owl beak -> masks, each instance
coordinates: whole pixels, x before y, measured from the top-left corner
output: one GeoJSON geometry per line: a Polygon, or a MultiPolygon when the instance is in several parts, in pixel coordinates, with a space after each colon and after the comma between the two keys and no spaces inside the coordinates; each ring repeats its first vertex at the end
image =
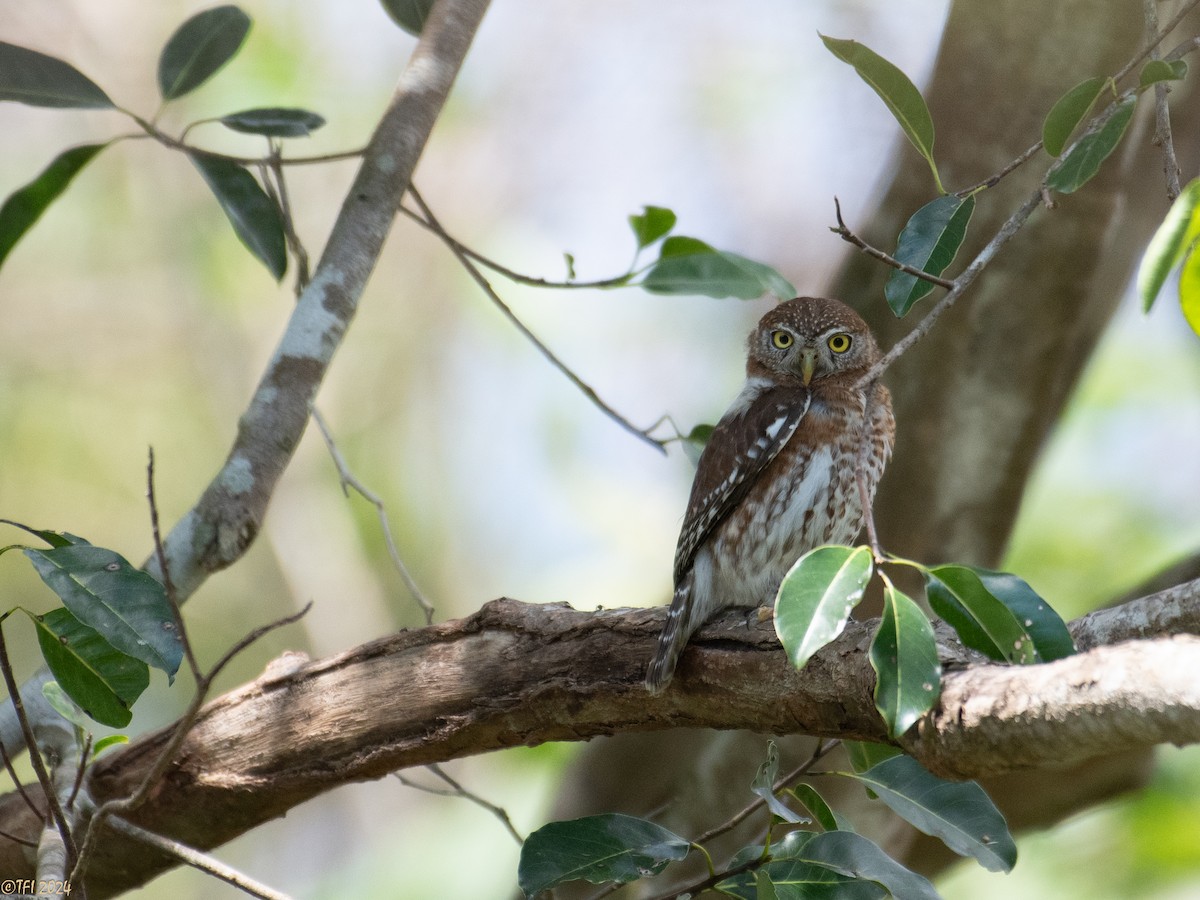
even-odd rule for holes
{"type": "Polygon", "coordinates": [[[805,348],[801,350],[800,361],[800,370],[803,384],[807,387],[810,383],[814,373],[816,362],[816,351],[812,348],[805,348]]]}

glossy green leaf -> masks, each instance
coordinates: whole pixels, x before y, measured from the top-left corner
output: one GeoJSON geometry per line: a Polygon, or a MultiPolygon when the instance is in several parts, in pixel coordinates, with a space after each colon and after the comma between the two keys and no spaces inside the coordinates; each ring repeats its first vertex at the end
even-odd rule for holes
{"type": "Polygon", "coordinates": [[[629,221],[637,242],[638,250],[643,249],[668,234],[675,226],[677,219],[676,214],[668,208],[647,205],[643,207],[643,213],[629,217],[629,221]]]}
{"type": "Polygon", "coordinates": [[[844,874],[826,866],[799,859],[775,859],[753,871],[742,872],[717,884],[714,890],[741,900],[758,900],[759,882],[766,879],[778,900],[880,900],[887,896],[887,891],[879,884],[844,874]]]}
{"type": "Polygon", "coordinates": [[[980,786],[974,782],[952,782],[935,777],[910,757],[901,755],[885,760],[864,773],[843,773],[865,785],[896,813],[924,833],[940,838],[954,853],[975,858],[990,871],[1009,871],[1016,862],[1016,847],[1003,816],[980,786]]]}
{"type": "Polygon", "coordinates": [[[918,605],[889,582],[885,582],[883,615],[869,651],[870,661],[877,675],[874,695],[876,707],[887,725],[890,736],[898,739],[932,708],[940,693],[941,673],[932,626],[918,605]]]}
{"type": "Polygon", "coordinates": [[[755,900],[779,900],[779,896],[768,874],[760,869],[754,872],[755,884],[755,900]]]}
{"type": "Polygon", "coordinates": [[[1069,631],[1060,616],[1024,581],[1015,575],[970,566],[944,565],[925,570],[928,599],[933,610],[955,629],[965,644],[993,658],[1019,664],[1046,662],[1072,655],[1075,650],[1069,631]]]}
{"type": "Polygon", "coordinates": [[[66,608],[58,608],[42,616],[33,617],[42,654],[55,679],[71,699],[89,716],[102,724],[118,728],[126,726],[131,718],[130,708],[149,684],[149,670],[145,664],[116,650],[93,629],[80,622],[66,608]]]}
{"type": "Polygon", "coordinates": [[[518,871],[518,884],[528,898],[567,881],[584,880],[597,884],[612,882],[625,883],[660,872],[668,863],[686,857],[690,845],[689,841],[647,820],[621,814],[604,814],[567,821],[549,823],[531,834],[522,847],[518,871]]]}
{"type": "Polygon", "coordinates": [[[752,793],[763,799],[772,814],[785,822],[806,824],[810,821],[785,805],[775,793],[774,785],[779,776],[779,763],[778,750],[773,740],[768,745],[768,759],[761,765],[751,786],[752,793]]]}
{"type": "Polygon", "coordinates": [[[265,192],[254,177],[244,167],[217,156],[191,151],[189,156],[216,197],[242,243],[266,266],[277,281],[283,278],[287,267],[286,243],[282,218],[277,205],[265,192]]]}
{"type": "Polygon", "coordinates": [[[113,746],[128,744],[129,740],[128,736],[121,734],[112,734],[102,738],[95,743],[92,752],[93,759],[97,757],[104,751],[113,746]]]}
{"type": "Polygon", "coordinates": [[[434,4],[434,0],[381,0],[381,4],[392,20],[405,31],[414,36],[418,36],[422,30],[430,12],[434,4]]]}
{"type": "Polygon", "coordinates": [[[183,653],[172,610],[160,583],[113,551],[85,543],[45,550],[27,549],[25,553],[43,580],[62,600],[67,609],[82,623],[95,630],[117,650],[167,673],[172,680],[180,665],[183,653]]]}
{"type": "Polygon", "coordinates": [[[837,39],[821,35],[821,40],[836,57],[854,67],[859,76],[879,95],[910,141],[927,161],[931,167],[939,193],[943,192],[933,156],[935,131],[931,116],[921,93],[906,75],[896,66],[857,41],[837,39]]]}
{"type": "Polygon", "coordinates": [[[9,100],[40,107],[63,108],[113,108],[114,104],[101,88],[71,65],[54,57],[5,42],[0,42],[0,101],[9,100]]]}
{"type": "Polygon", "coordinates": [[[852,741],[843,741],[842,743],[853,768],[857,772],[866,771],[884,760],[903,754],[897,747],[872,742],[852,741]]]}
{"type": "Polygon", "coordinates": [[[1138,293],[1145,311],[1149,311],[1172,270],[1190,255],[1200,236],[1200,178],[1191,181],[1184,187],[1149,243],[1139,268],[1136,284],[1138,293]]]}
{"type": "Polygon", "coordinates": [[[897,900],[939,900],[939,895],[932,884],[924,877],[906,868],[891,858],[875,843],[853,832],[834,831],[817,835],[805,844],[800,859],[827,866],[841,873],[881,885],[897,900]]]}
{"type": "Polygon", "coordinates": [[[46,681],[41,688],[43,696],[54,710],[67,721],[82,729],[89,729],[93,723],[56,681],[46,681]]]}
{"type": "Polygon", "coordinates": [[[1027,582],[1015,575],[976,567],[970,567],[985,589],[1004,604],[1015,616],[1033,644],[1037,661],[1048,662],[1067,657],[1077,652],[1066,624],[1058,614],[1027,582]]]}
{"type": "Polygon", "coordinates": [[[1036,649],[1030,636],[1013,611],[987,590],[976,571],[968,566],[944,565],[925,570],[927,596],[933,611],[955,629],[963,643],[993,659],[1022,664],[1030,664],[1038,661],[1036,649]]]}
{"type": "Polygon", "coordinates": [[[873,571],[873,560],[869,546],[854,548],[830,545],[816,548],[799,559],[784,578],[776,597],[774,620],[776,631],[793,665],[798,669],[803,668],[812,655],[838,636],[844,628],[852,609],[860,600],[873,571]]]}
{"type": "Polygon", "coordinates": [[[1144,65],[1139,74],[1139,86],[1146,87],[1160,82],[1181,80],[1186,76],[1188,69],[1187,63],[1184,59],[1170,60],[1150,60],[1144,65]]]}
{"type": "MultiPolygon", "coordinates": [[[[934,276],[940,276],[954,259],[965,238],[967,227],[975,207],[975,200],[973,196],[962,199],[946,194],[926,204],[913,214],[899,236],[895,256],[897,260],[934,276]]],[[[904,316],[916,302],[931,292],[935,285],[906,272],[894,268],[885,285],[885,296],[890,307],[898,317],[904,316]]]]}
{"type": "Polygon", "coordinates": [[[225,5],[203,11],[191,17],[178,28],[165,45],[160,55],[158,67],[158,84],[163,101],[173,100],[197,88],[211,77],[237,53],[251,27],[251,18],[235,5],[225,5]]]}
{"type": "Polygon", "coordinates": [[[721,298],[756,299],[768,293],[784,298],[794,297],[795,288],[774,269],[731,252],[718,250],[697,238],[674,236],[666,239],[661,246],[659,260],[654,263],[640,283],[645,290],[654,293],[682,295],[699,295],[721,298]]]}
{"type": "Polygon", "coordinates": [[[250,109],[222,116],[219,121],[227,127],[238,132],[257,134],[272,137],[298,137],[309,136],[327,122],[321,115],[304,109],[292,108],[269,107],[250,109]]]}
{"type": "Polygon", "coordinates": [[[1179,285],[1179,293],[1182,311],[1186,320],[1193,331],[1200,337],[1200,254],[1193,252],[1186,257],[1181,273],[1179,285]]]}
{"type": "Polygon", "coordinates": [[[812,785],[803,782],[790,789],[790,793],[806,808],[824,831],[854,831],[853,824],[834,811],[820,794],[812,785]]]}
{"type": "Polygon", "coordinates": [[[1074,192],[1097,174],[1102,163],[1114,150],[1130,124],[1136,101],[1136,97],[1129,97],[1119,103],[1115,113],[1098,129],[1082,137],[1048,173],[1045,184],[1047,188],[1065,194],[1074,192]]]}
{"type": "Polygon", "coordinates": [[[38,220],[51,203],[59,197],[74,178],[107,144],[93,144],[72,148],[60,154],[34,180],[10,195],[0,208],[0,265],[5,260],[15,245],[38,220]]]}
{"type": "Polygon", "coordinates": [[[701,455],[715,427],[707,424],[698,424],[685,436],[681,440],[681,445],[685,455],[694,466],[698,464],[701,455]]]}
{"type": "Polygon", "coordinates": [[[1097,76],[1083,81],[1066,92],[1054,105],[1044,121],[1042,132],[1043,147],[1051,156],[1058,157],[1062,152],[1070,136],[1083,120],[1102,91],[1107,81],[1104,77],[1097,76]]]}

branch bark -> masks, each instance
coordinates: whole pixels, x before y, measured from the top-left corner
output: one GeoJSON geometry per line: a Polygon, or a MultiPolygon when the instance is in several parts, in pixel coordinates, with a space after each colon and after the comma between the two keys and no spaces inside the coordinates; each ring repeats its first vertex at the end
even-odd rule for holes
{"type": "MultiPolygon", "coordinates": [[[[874,675],[867,656],[872,623],[854,622],[799,673],[790,667],[768,622],[747,628],[741,615],[731,614],[704,629],[684,658],[670,690],[651,698],[642,687],[644,667],[662,625],[663,609],[580,612],[563,605],[533,605],[501,598],[468,618],[398,634],[283,673],[271,673],[210,703],[202,712],[156,795],[131,817],[133,824],[196,848],[210,849],[333,787],[410,767],[521,745],[580,740],[621,732],[703,727],[887,741],[872,698],[874,675]]],[[[905,741],[905,748],[935,772],[959,778],[994,775],[1031,767],[1064,766],[1093,756],[1163,742],[1200,742],[1200,690],[1191,674],[1200,668],[1200,588],[1199,580],[1181,588],[1155,612],[1159,635],[1138,641],[1153,597],[1131,602],[1123,632],[1117,618],[1084,617],[1071,625],[1077,641],[1089,647],[1098,631],[1118,642],[1046,665],[1022,668],[981,663],[944,632],[939,642],[946,670],[942,703],[905,741]]],[[[88,883],[88,893],[102,898],[138,885],[176,863],[110,830],[101,840],[88,883]]],[[[88,787],[97,802],[129,794],[170,735],[164,729],[98,761],[88,787]]],[[[38,827],[23,800],[15,793],[0,800],[0,829],[21,836],[38,827]]],[[[16,844],[0,844],[0,872],[21,872],[23,852],[16,844]]]]}

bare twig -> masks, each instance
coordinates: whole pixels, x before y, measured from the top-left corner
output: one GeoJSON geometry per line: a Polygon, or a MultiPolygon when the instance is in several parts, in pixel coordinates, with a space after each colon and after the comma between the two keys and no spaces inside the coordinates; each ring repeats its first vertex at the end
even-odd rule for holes
{"type": "Polygon", "coordinates": [[[570,280],[555,280],[526,275],[516,271],[460,242],[449,234],[439,231],[420,213],[402,206],[399,211],[413,221],[435,234],[448,246],[460,252],[477,263],[516,283],[542,288],[561,289],[600,289],[618,287],[628,284],[630,278],[636,274],[633,270],[616,276],[588,281],[570,280]]]}
{"type": "Polygon", "coordinates": [[[319,410],[314,405],[312,414],[338,472],[343,493],[348,497],[351,488],[375,507],[388,552],[394,566],[410,595],[422,610],[427,625],[432,624],[436,609],[422,591],[401,558],[393,535],[385,505],[381,498],[367,487],[353,474],[335,442],[329,427],[319,410]]]}
{"type": "MultiPolygon", "coordinates": [[[[77,858],[78,849],[75,843],[67,817],[59,801],[51,776],[44,763],[30,722],[13,673],[2,626],[0,629],[0,670],[25,739],[31,764],[42,788],[54,822],[70,857],[77,858]]],[[[6,615],[0,618],[1,626],[6,615]]]]}
{"type": "Polygon", "coordinates": [[[12,763],[11,758],[2,742],[0,742],[0,757],[15,787],[27,806],[39,820],[44,820],[45,813],[37,807],[21,782],[12,763]]]}
{"type": "Polygon", "coordinates": [[[503,300],[472,260],[449,236],[415,188],[410,188],[410,193],[433,231],[439,236],[471,277],[506,318],[526,339],[530,341],[546,360],[559,371],[601,411],[626,431],[665,454],[665,442],[650,436],[650,429],[641,429],[634,425],[601,399],[598,394],[553,353],[513,312],[503,300]]]}
{"type": "MultiPolygon", "coordinates": [[[[1172,133],[1167,97],[1169,90],[1168,85],[1159,81],[1154,87],[1156,124],[1153,140],[1154,145],[1161,147],[1163,155],[1163,165],[1168,199],[1173,202],[1181,193],[1180,175],[1181,171],[1178,163],[1172,133]]],[[[1143,13],[1147,35],[1152,36],[1158,34],[1157,0],[1143,0],[1143,13]]],[[[1160,54],[1156,43],[1150,54],[1151,59],[1160,59],[1160,54]]]]}
{"type": "Polygon", "coordinates": [[[869,244],[847,227],[842,216],[839,199],[834,197],[837,226],[831,226],[830,230],[858,248],[868,255],[879,260],[892,267],[920,279],[941,287],[949,289],[954,287],[954,281],[936,276],[902,262],[883,251],[869,244]]]}
{"type": "Polygon", "coordinates": [[[113,829],[163,852],[190,866],[237,888],[246,894],[266,900],[290,900],[289,896],[257,881],[208,855],[196,849],[149,831],[119,817],[113,817],[109,825],[113,829]]]}
{"type": "Polygon", "coordinates": [[[513,825],[507,812],[503,807],[493,804],[465,788],[441,768],[437,763],[424,767],[450,786],[448,789],[435,788],[415,782],[407,778],[401,773],[394,773],[395,778],[408,787],[439,796],[460,797],[474,803],[494,815],[518,844],[522,844],[524,839],[513,825]]]}
{"type": "Polygon", "coordinates": [[[193,677],[199,682],[202,677],[202,672],[186,632],[179,600],[168,563],[162,538],[155,489],[155,460],[152,446],[148,451],[147,474],[147,496],[155,558],[158,565],[160,579],[174,619],[173,625],[177,638],[180,642],[193,677]]]}
{"type": "Polygon", "coordinates": [[[263,166],[263,183],[276,202],[281,213],[287,245],[296,263],[295,291],[297,299],[310,281],[310,264],[307,251],[297,232],[290,202],[283,165],[282,148],[278,142],[272,142],[270,158],[263,166]]]}

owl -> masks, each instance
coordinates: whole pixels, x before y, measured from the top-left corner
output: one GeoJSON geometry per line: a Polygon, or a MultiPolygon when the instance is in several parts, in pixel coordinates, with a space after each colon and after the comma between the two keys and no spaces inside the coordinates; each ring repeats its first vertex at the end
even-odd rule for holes
{"type": "Polygon", "coordinates": [[[748,339],[747,382],[714,429],[699,461],[675,555],[673,600],[644,683],[656,694],[669,683],[680,655],[691,635],[719,610],[731,606],[753,607],[772,601],[784,576],[799,557],[820,544],[852,542],[864,525],[857,478],[860,447],[867,443],[863,475],[871,498],[893,447],[894,423],[889,392],[877,382],[860,386],[860,379],[882,355],[864,320],[841,301],[803,296],[782,303],[764,315],[748,339]]]}

